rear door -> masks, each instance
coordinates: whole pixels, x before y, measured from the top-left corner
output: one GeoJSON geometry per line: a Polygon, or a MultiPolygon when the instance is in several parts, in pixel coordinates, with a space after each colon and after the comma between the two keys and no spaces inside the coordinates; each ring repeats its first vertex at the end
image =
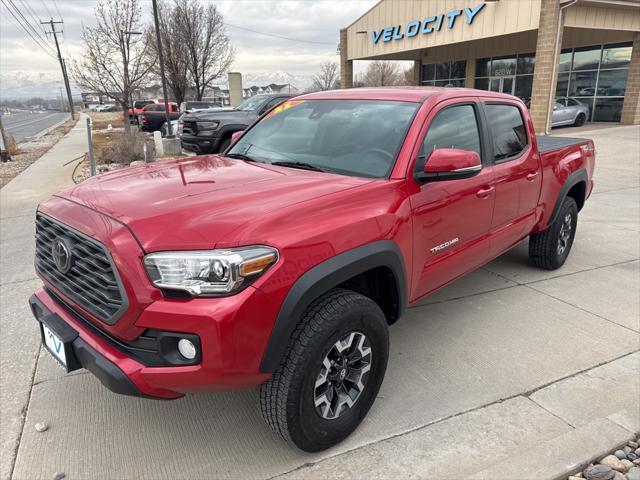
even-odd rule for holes
{"type": "Polygon", "coordinates": [[[441,102],[427,118],[420,136],[420,142],[409,180],[409,189],[413,223],[414,247],[414,266],[411,297],[412,302],[486,262],[489,254],[489,232],[494,205],[493,172],[489,161],[485,130],[481,120],[481,110],[476,98],[460,98],[441,102]],[[475,177],[419,184],[413,177],[413,173],[422,171],[431,152],[440,148],[453,148],[477,151],[483,160],[483,169],[475,177]]]}
{"type": "Polygon", "coordinates": [[[540,156],[532,141],[533,128],[521,103],[514,100],[502,100],[498,101],[492,100],[483,101],[483,109],[491,139],[490,146],[495,178],[495,205],[491,229],[491,250],[492,256],[500,254],[528,235],[535,222],[535,215],[541,188],[542,175],[540,156]]]}

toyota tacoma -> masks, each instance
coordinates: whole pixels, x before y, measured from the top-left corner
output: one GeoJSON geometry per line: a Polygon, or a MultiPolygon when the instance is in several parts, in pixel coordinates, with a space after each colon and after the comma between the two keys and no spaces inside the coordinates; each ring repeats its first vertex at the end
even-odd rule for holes
{"type": "Polygon", "coordinates": [[[163,161],[99,175],[55,195],[37,207],[35,269],[45,285],[29,299],[45,347],[67,371],[86,367],[109,389],[122,394],[171,399],[198,392],[259,386],[262,415],[275,432],[305,451],[324,450],[348,436],[366,416],[382,384],[389,353],[388,327],[400,319],[408,306],[492,260],[527,238],[532,265],[552,271],[564,265],[575,238],[578,216],[593,188],[594,144],[586,139],[536,136],[526,106],[514,96],[468,89],[380,88],[311,93],[283,102],[239,135],[225,153],[163,161]]]}

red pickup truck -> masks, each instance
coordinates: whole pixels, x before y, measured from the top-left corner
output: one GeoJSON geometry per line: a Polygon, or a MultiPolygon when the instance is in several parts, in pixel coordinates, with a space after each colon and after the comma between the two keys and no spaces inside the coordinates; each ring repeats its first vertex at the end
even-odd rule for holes
{"type": "MultiPolygon", "coordinates": [[[[162,103],[156,103],[154,104],[150,104],[144,107],[138,117],[138,125],[142,131],[152,132],[161,130],[166,121],[166,104],[162,103]]],[[[176,103],[169,103],[169,110],[168,114],[170,120],[177,120],[182,114],[176,103]]]]}
{"type": "MultiPolygon", "coordinates": [[[[144,107],[151,104],[155,104],[155,101],[151,100],[138,100],[133,103],[133,106],[128,109],[128,118],[129,122],[138,124],[138,117],[143,111],[144,107]]],[[[125,114],[123,110],[120,114],[120,118],[123,123],[125,120],[125,114]]]]}
{"type": "Polygon", "coordinates": [[[381,88],[312,93],[286,101],[255,122],[221,155],[197,156],[106,173],[65,190],[42,203],[37,210],[35,269],[45,285],[29,299],[46,348],[68,371],[85,367],[110,389],[121,394],[170,399],[197,392],[259,386],[263,417],[276,432],[305,451],[318,451],[340,442],[356,428],[373,404],[384,377],[389,351],[388,326],[399,320],[407,306],[492,260],[528,237],[531,262],[541,269],[561,268],[573,245],[579,212],[591,192],[595,158],[593,142],[584,139],[536,137],[526,106],[514,96],[467,89],[381,88]]]}

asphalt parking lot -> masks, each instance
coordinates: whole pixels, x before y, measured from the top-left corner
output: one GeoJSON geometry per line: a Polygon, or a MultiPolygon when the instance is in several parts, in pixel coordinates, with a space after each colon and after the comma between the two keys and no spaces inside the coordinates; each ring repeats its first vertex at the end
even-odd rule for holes
{"type": "Polygon", "coordinates": [[[1,328],[2,478],[52,478],[55,472],[64,472],[67,478],[354,478],[527,478],[523,472],[537,472],[535,478],[553,478],[553,472],[612,449],[640,427],[640,127],[620,127],[579,133],[594,138],[597,153],[596,190],[581,213],[573,251],[563,269],[551,272],[534,269],[527,261],[526,242],[491,263],[413,307],[391,331],[391,353],[388,371],[377,402],[357,432],[341,445],[320,454],[305,454],[280,442],[261,420],[255,390],[193,396],[170,402],[138,399],[111,394],[91,375],[80,371],[67,376],[40,347],[37,326],[29,311],[26,299],[40,283],[33,275],[33,211],[37,202],[71,181],[65,161],[84,151],[82,119],[70,134],[28,170],[0,191],[1,230],[1,328]],[[33,426],[44,421],[49,429],[40,433],[33,426]]]}

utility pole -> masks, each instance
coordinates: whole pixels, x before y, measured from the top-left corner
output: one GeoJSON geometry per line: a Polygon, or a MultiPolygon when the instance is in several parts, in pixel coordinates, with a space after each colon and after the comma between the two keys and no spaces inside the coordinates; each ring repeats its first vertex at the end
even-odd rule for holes
{"type": "Polygon", "coordinates": [[[163,59],[162,47],[160,29],[158,15],[157,0],[152,0],[157,47],[160,70],[165,108],[165,116],[167,128],[167,136],[172,138],[173,134],[169,112],[169,108],[165,75],[163,59]]]}
{"type": "Polygon", "coordinates": [[[48,21],[40,22],[42,24],[48,24],[51,28],[51,32],[46,32],[52,34],[54,38],[57,50],[59,60],[63,76],[67,94],[71,117],[73,120],[74,116],[74,110],[73,101],[66,69],[65,63],[62,57],[60,50],[59,43],[57,37],[57,33],[61,33],[56,30],[55,24],[64,24],[62,20],[54,22],[52,18],[48,21]]]}

